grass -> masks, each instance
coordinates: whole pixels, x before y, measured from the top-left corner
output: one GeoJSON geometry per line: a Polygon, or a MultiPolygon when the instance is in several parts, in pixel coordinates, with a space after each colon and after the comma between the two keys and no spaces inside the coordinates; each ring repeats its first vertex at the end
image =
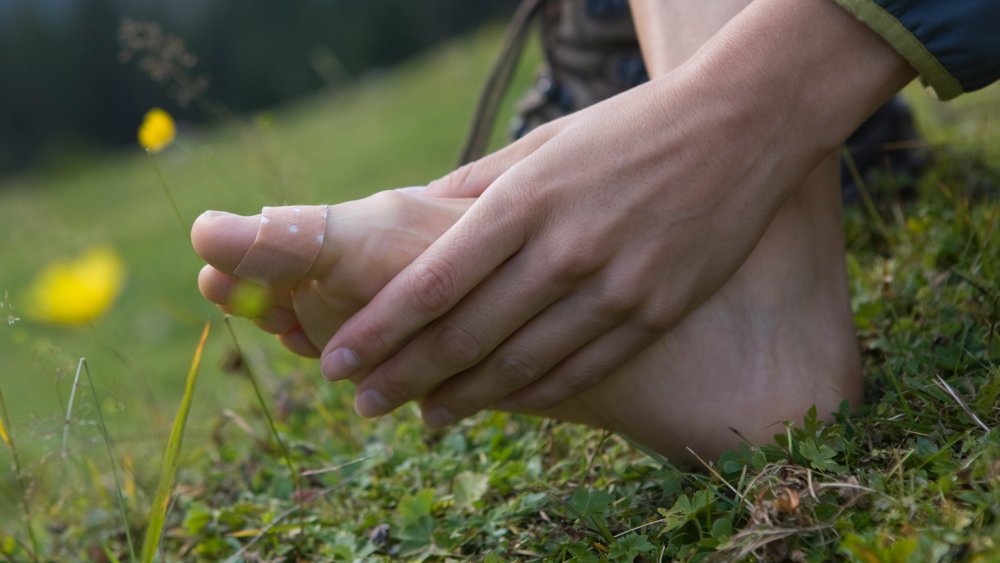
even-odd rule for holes
{"type": "MultiPolygon", "coordinates": [[[[27,317],[19,307],[32,275],[51,259],[103,241],[111,243],[129,263],[130,284],[110,315],[81,330],[52,329],[21,319],[0,326],[5,436],[17,436],[19,470],[0,472],[0,560],[127,560],[129,540],[162,532],[159,549],[166,560],[447,559],[703,560],[708,558],[877,561],[998,560],[1000,551],[1000,234],[1000,92],[995,88],[940,105],[911,90],[933,161],[912,202],[900,196],[905,178],[885,177],[869,184],[873,205],[849,210],[845,219],[853,308],[867,376],[868,404],[828,425],[810,419],[803,425],[777,430],[774,443],[742,447],[696,472],[657,464],[613,435],[565,424],[484,412],[448,431],[428,432],[411,407],[374,422],[353,415],[350,388],[321,381],[315,364],[292,357],[241,321],[233,325],[242,353],[236,362],[230,337],[219,330],[207,343],[162,530],[147,517],[165,496],[156,492],[172,419],[181,401],[192,340],[206,320],[220,317],[198,297],[193,283],[199,267],[141,150],[93,162],[83,169],[35,172],[0,183],[0,288],[4,317],[27,317]],[[86,355],[95,377],[78,383],[98,392],[98,404],[75,403],[67,457],[61,443],[76,365],[86,355]],[[120,497],[130,529],[122,525],[120,497]]],[[[453,164],[475,95],[499,36],[493,29],[345,89],[253,118],[246,125],[201,132],[181,131],[179,145],[155,158],[185,218],[209,208],[249,212],[280,201],[336,201],[436,177],[453,164]]],[[[5,439],[0,468],[14,453],[5,439]]]]}
{"type": "MultiPolygon", "coordinates": [[[[187,377],[184,394],[170,433],[163,458],[161,474],[153,499],[140,558],[141,563],[151,563],[155,558],[164,528],[170,501],[173,497],[175,483],[183,440],[201,364],[202,354],[210,332],[210,322],[206,322],[197,346],[187,377]]],[[[135,559],[134,551],[131,558],[135,559]]]]}

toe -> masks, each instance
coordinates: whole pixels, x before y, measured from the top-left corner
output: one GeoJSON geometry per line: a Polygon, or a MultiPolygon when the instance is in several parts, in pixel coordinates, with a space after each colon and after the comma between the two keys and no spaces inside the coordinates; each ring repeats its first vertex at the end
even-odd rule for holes
{"type": "MultiPolygon", "coordinates": [[[[210,265],[205,265],[199,273],[198,280],[199,290],[206,299],[215,304],[229,306],[234,305],[234,300],[238,302],[250,300],[270,305],[274,305],[288,309],[293,308],[291,294],[286,290],[265,288],[221,271],[210,265]],[[258,295],[261,291],[264,295],[258,295]]],[[[239,303],[235,303],[237,310],[239,303]]]]}
{"type": "Polygon", "coordinates": [[[197,253],[208,262],[220,270],[271,287],[293,287],[307,277],[320,260],[326,239],[328,206],[322,205],[279,207],[264,207],[261,215],[246,217],[209,210],[197,219],[192,229],[192,243],[197,253]]]}
{"type": "Polygon", "coordinates": [[[320,357],[320,352],[312,343],[301,328],[300,328],[286,334],[279,335],[278,340],[287,348],[294,353],[305,357],[316,358],[320,357]]]}
{"type": "Polygon", "coordinates": [[[282,307],[272,307],[261,317],[254,320],[254,324],[263,330],[270,333],[279,335],[289,333],[300,328],[299,320],[293,311],[282,307]]]}
{"type": "Polygon", "coordinates": [[[192,228],[191,239],[196,253],[207,262],[223,272],[232,273],[241,262],[255,240],[260,222],[260,215],[252,216],[243,216],[217,211],[207,211],[197,218],[192,228]]]}
{"type": "Polygon", "coordinates": [[[234,276],[220,271],[211,265],[205,265],[199,273],[198,280],[198,287],[203,296],[209,301],[219,305],[228,304],[239,283],[239,279],[234,276]]]}

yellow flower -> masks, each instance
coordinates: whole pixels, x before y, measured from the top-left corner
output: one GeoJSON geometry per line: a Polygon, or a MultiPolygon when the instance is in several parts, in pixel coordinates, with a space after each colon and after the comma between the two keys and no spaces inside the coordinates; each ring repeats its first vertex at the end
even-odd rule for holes
{"type": "Polygon", "coordinates": [[[11,446],[11,441],[4,425],[3,419],[4,418],[0,417],[0,438],[7,446],[11,446]]]}
{"type": "Polygon", "coordinates": [[[176,131],[174,121],[170,114],[159,108],[153,108],[146,113],[138,131],[138,140],[141,146],[152,152],[159,152],[167,146],[174,140],[176,131]]]}
{"type": "Polygon", "coordinates": [[[30,305],[28,312],[38,320],[54,324],[69,326],[81,325],[96,319],[109,309],[120,292],[125,278],[125,267],[120,257],[108,247],[98,247],[90,250],[74,260],[53,262],[40,273],[30,291],[30,305]]]}

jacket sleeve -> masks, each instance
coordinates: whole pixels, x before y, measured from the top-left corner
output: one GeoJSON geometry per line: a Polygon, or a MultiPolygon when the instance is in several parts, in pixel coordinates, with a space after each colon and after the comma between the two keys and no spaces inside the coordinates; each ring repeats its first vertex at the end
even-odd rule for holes
{"type": "Polygon", "coordinates": [[[962,93],[982,88],[1000,79],[1000,0],[833,0],[840,6],[878,34],[914,67],[925,84],[942,100],[953,98],[962,93]]]}

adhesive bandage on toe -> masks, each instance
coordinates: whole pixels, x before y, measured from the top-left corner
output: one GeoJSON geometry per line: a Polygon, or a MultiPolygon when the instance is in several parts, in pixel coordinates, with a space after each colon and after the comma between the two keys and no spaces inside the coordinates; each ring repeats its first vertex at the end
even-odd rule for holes
{"type": "Polygon", "coordinates": [[[236,276],[268,285],[286,285],[300,281],[308,274],[318,255],[325,237],[328,206],[263,207],[256,239],[234,271],[236,276]]]}

